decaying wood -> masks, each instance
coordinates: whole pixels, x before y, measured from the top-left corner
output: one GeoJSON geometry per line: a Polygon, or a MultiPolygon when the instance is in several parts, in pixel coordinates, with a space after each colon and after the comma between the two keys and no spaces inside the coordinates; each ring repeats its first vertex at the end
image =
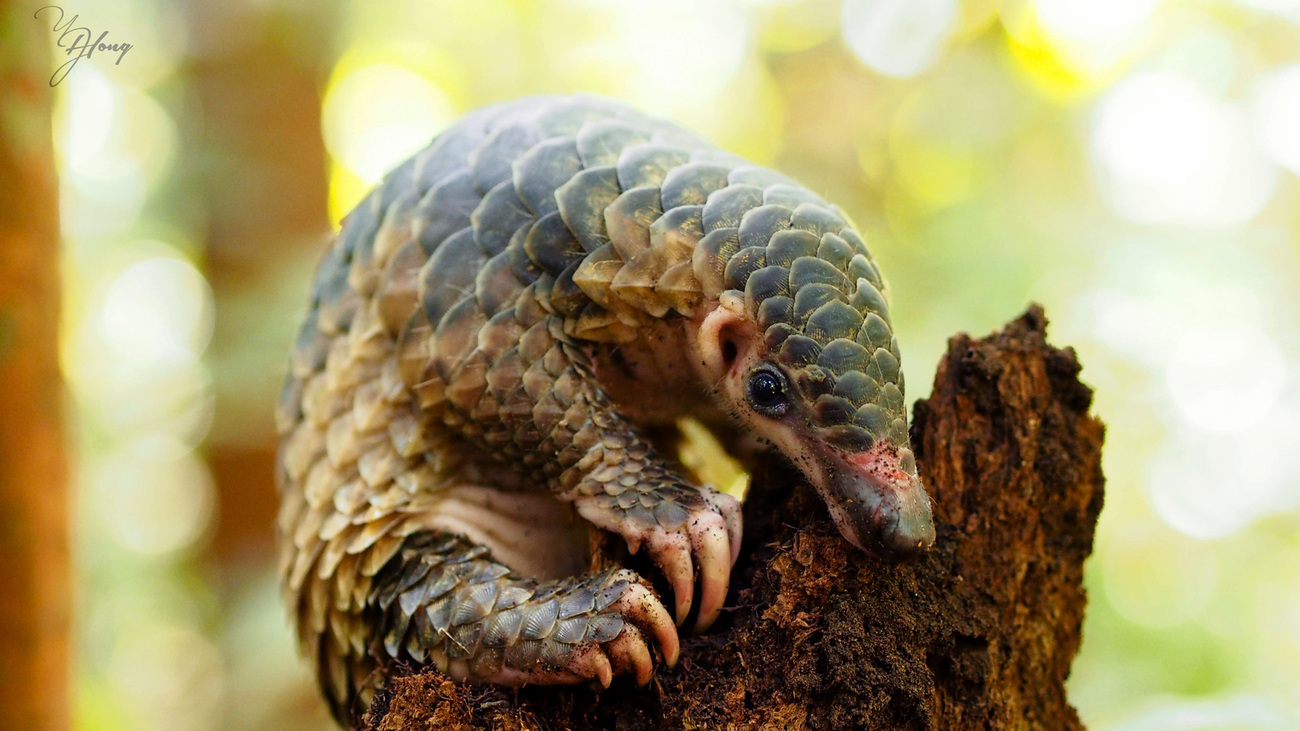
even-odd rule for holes
{"type": "Polygon", "coordinates": [[[684,639],[681,663],[641,690],[619,685],[600,694],[586,688],[506,690],[456,684],[431,671],[393,680],[372,708],[367,728],[383,731],[414,729],[1082,729],[1062,687],[1079,644],[1085,601],[1081,577],[1102,503],[1102,424],[1088,413],[1092,394],[1077,378],[1080,368],[1073,351],[1047,346],[1043,311],[1035,307],[999,332],[978,341],[962,334],[954,337],[938,369],[932,397],[916,405],[912,437],[927,488],[934,497],[939,530],[938,546],[920,561],[899,565],[866,556],[840,538],[817,497],[779,474],[757,475],[746,506],[746,548],[733,576],[732,611],[706,636],[684,639]]]}

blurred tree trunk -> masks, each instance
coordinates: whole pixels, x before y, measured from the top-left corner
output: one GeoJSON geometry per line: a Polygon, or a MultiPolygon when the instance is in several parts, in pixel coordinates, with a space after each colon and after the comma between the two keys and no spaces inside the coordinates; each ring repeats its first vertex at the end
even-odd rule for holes
{"type": "MultiPolygon", "coordinates": [[[[275,563],[274,527],[279,502],[274,482],[276,438],[272,414],[299,317],[279,315],[306,306],[307,282],[328,240],[328,163],[321,131],[321,95],[335,58],[336,2],[211,2],[188,0],[179,4],[187,30],[186,59],[179,69],[186,97],[176,110],[182,138],[178,170],[189,205],[169,207],[180,214],[198,213],[185,221],[203,243],[205,275],[214,294],[216,322],[206,359],[213,376],[216,410],[203,450],[217,488],[213,537],[202,559],[227,619],[244,615],[257,606],[257,619],[282,623],[281,613],[264,614],[261,606],[275,563]]],[[[264,677],[263,646],[238,622],[221,625],[229,683],[222,708],[223,728],[326,728],[328,714],[314,686],[295,673],[265,684],[249,680],[264,677]]]]}
{"type": "Polygon", "coordinates": [[[0,576],[5,581],[0,594],[0,729],[63,729],[68,727],[68,689],[70,598],[68,501],[61,421],[62,393],[58,361],[59,287],[59,232],[58,189],[53,160],[51,114],[53,91],[48,82],[53,71],[48,24],[31,18],[37,4],[0,0],[0,177],[0,576]]]}
{"type": "Polygon", "coordinates": [[[1100,458],[1104,427],[1089,414],[1092,392],[1077,380],[1080,367],[1073,352],[1046,345],[1044,315],[1038,307],[982,341],[958,334],[939,366],[932,396],[916,405],[912,436],[924,482],[935,501],[938,543],[925,557],[904,565],[882,561],[854,549],[837,534],[821,501],[790,475],[756,475],[745,506],[745,548],[733,574],[733,589],[720,622],[705,636],[683,638],[681,663],[641,690],[620,683],[609,690],[528,688],[516,692],[481,686],[462,686],[433,671],[398,678],[377,698],[366,721],[373,731],[429,729],[657,729],[1082,730],[1063,686],[1079,644],[1085,602],[1081,578],[1104,495],[1100,458]]]}
{"type": "MultiPolygon", "coordinates": [[[[205,273],[214,291],[218,322],[209,353],[216,373],[217,414],[206,452],[218,487],[219,501],[214,550],[222,566],[264,566],[274,554],[271,529],[278,506],[273,478],[276,440],[269,406],[277,395],[293,326],[265,322],[265,305],[286,282],[299,283],[323,251],[329,230],[327,160],[321,133],[321,92],[332,61],[333,3],[314,3],[302,6],[191,2],[185,6],[192,41],[185,75],[194,103],[185,121],[186,151],[182,164],[204,211],[205,273]]],[[[294,292],[305,308],[302,286],[294,292]]]]}

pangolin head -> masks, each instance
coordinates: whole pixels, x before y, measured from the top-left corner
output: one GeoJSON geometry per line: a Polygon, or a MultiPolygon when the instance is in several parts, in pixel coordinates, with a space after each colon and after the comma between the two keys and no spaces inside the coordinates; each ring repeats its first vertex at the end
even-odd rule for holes
{"type": "Polygon", "coordinates": [[[721,374],[719,394],[750,431],[789,459],[819,491],[844,537],[862,549],[889,555],[910,555],[931,546],[935,536],[929,500],[920,481],[909,441],[899,347],[891,325],[885,282],[862,239],[835,209],[808,203],[795,208],[794,223],[744,247],[744,227],[763,207],[747,212],[739,228],[713,230],[701,240],[700,247],[718,252],[725,265],[716,273],[698,271],[707,296],[715,288],[718,306],[702,319],[702,344],[715,343],[714,374],[721,374]]]}

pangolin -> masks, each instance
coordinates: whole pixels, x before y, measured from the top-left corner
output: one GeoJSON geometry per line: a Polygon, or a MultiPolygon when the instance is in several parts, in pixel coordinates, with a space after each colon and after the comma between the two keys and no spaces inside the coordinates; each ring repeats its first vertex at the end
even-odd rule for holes
{"type": "Polygon", "coordinates": [[[319,267],[278,406],[281,575],[287,602],[335,717],[346,724],[359,716],[393,662],[433,665],[454,678],[511,685],[600,682],[625,672],[644,685],[653,673],[652,647],[670,667],[679,657],[678,627],[695,611],[694,629],[703,630],[718,616],[741,545],[741,517],[736,499],[694,482],[663,443],[686,415],[707,426],[744,465],[781,458],[816,488],[845,539],[862,548],[892,555],[923,551],[935,538],[930,509],[908,442],[903,376],[880,269],[843,212],[789,178],[718,149],[678,126],[603,97],[529,97],[472,112],[391,173],[347,218],[319,267]],[[646,550],[672,590],[671,612],[644,578],[624,567],[590,571],[590,527],[620,536],[631,553],[646,550]]]}

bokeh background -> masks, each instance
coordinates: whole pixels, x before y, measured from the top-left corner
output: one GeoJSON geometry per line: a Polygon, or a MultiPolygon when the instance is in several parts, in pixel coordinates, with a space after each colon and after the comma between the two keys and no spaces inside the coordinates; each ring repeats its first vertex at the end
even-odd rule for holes
{"type": "Polygon", "coordinates": [[[66,0],[66,13],[135,47],[116,65],[111,55],[81,61],[57,88],[54,134],[62,206],[64,323],[59,346],[70,406],[76,576],[74,726],[83,731],[331,728],[293,645],[273,573],[273,404],[314,264],[336,223],[379,177],[470,108],[524,94],[584,90],[625,98],[695,129],[721,146],[799,178],[854,217],[890,277],[911,398],[924,397],[949,334],[992,330],[1036,300],[1046,305],[1053,342],[1077,348],[1107,431],[1107,499],[1087,577],[1091,603],[1069,693],[1094,730],[1300,729],[1300,15],[1300,0],[451,0],[230,0],[66,0]]]}

